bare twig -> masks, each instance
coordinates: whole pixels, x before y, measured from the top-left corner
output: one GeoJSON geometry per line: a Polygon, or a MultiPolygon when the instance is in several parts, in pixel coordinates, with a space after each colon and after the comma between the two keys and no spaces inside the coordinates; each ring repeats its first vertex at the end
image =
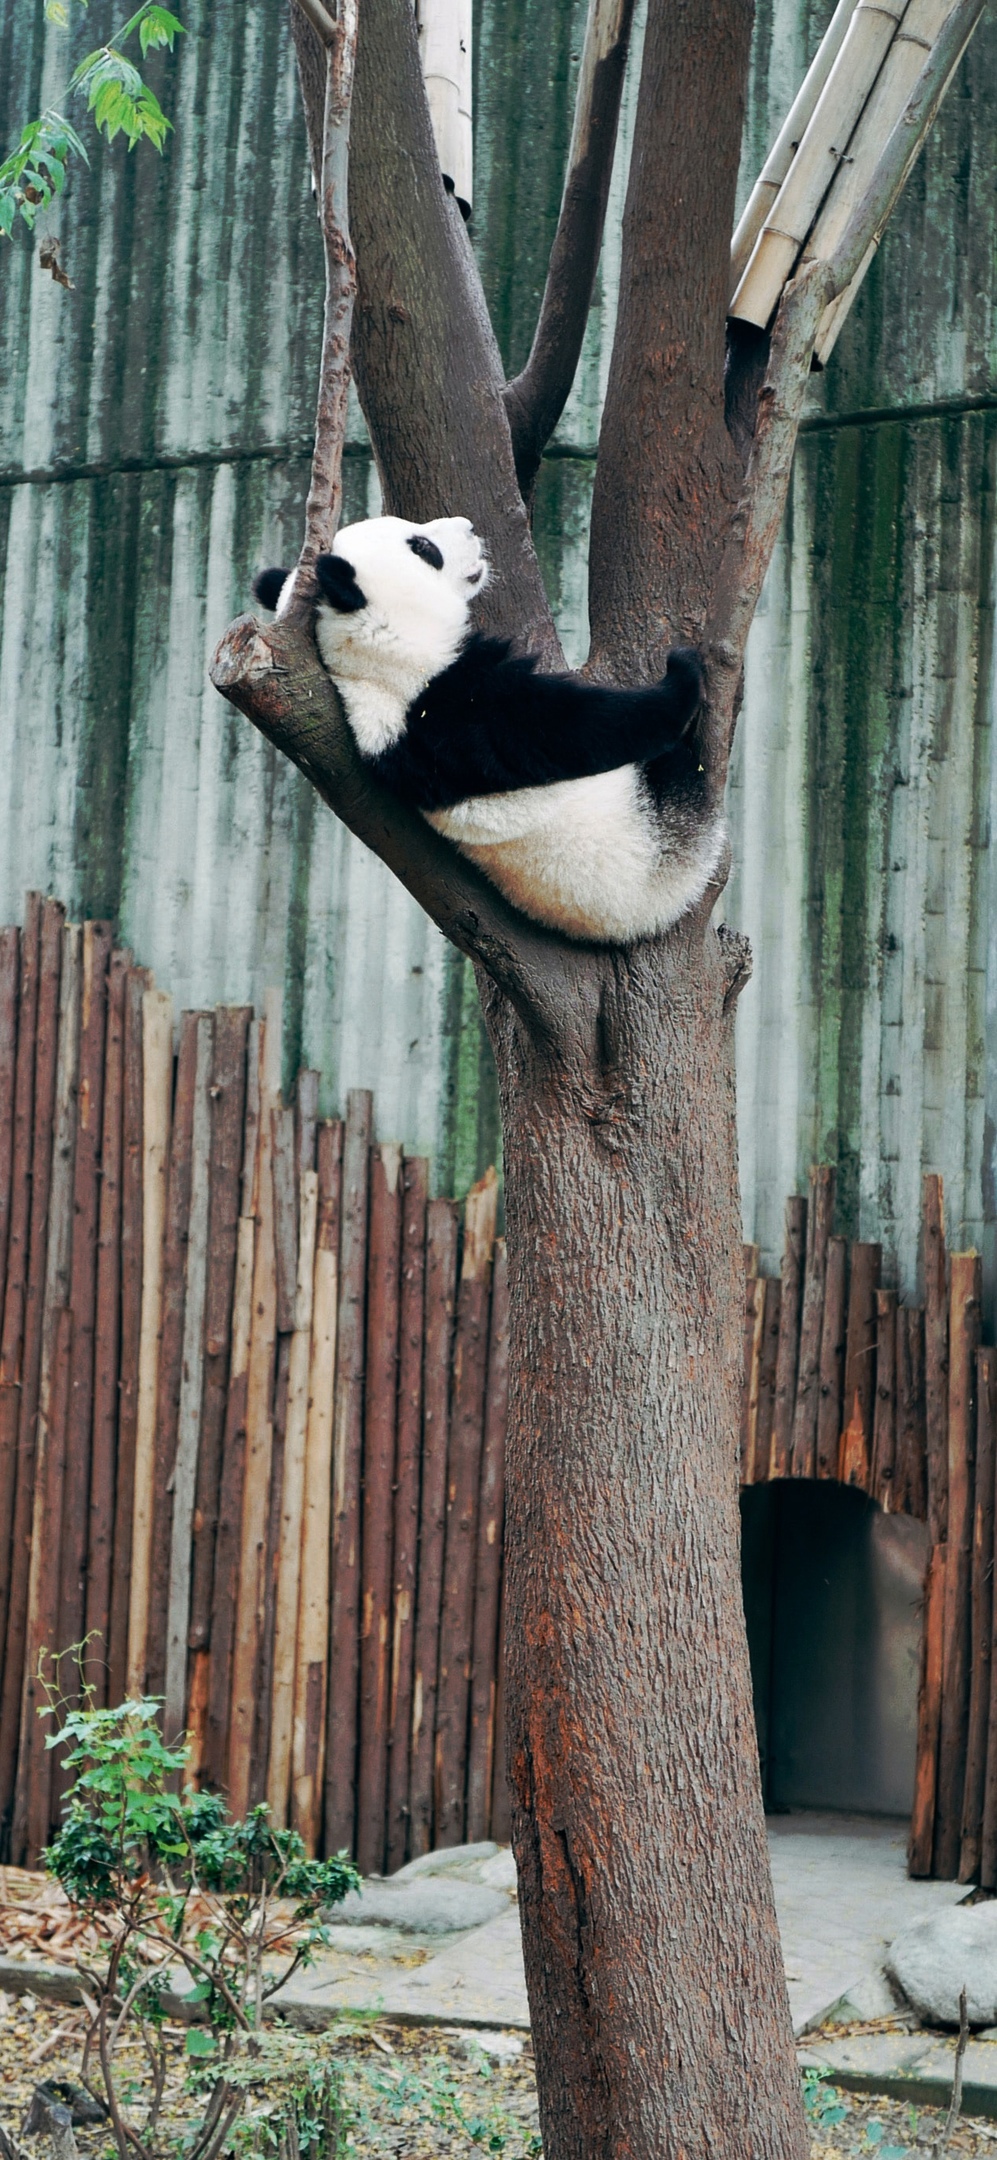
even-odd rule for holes
{"type": "Polygon", "coordinates": [[[944,2126],[935,2149],[937,2160],[944,2160],[949,2148],[950,2140],[961,2111],[963,2083],[963,2070],[969,2032],[967,1990],[964,1984],[959,1997],[960,2026],[954,2064],[952,2098],[944,2126]]]}
{"type": "Polygon", "coordinates": [[[843,292],[862,264],[870,247],[878,241],[932,124],[952,74],[968,44],[984,10],[985,0],[962,0],[949,17],[931,51],[915,89],[887,141],[872,181],[854,210],[832,259],[832,296],[843,292]]]}
{"type": "Polygon", "coordinates": [[[336,36],[336,24],[320,0],[296,0],[307,18],[324,44],[330,46],[334,44],[336,36]]]}
{"type": "Polygon", "coordinates": [[[507,385],[505,393],[518,479],[525,497],[531,492],[544,448],[564,410],[578,365],[602,240],[635,0],[590,0],[563,196],[538,321],[529,357],[521,373],[507,385]]]}

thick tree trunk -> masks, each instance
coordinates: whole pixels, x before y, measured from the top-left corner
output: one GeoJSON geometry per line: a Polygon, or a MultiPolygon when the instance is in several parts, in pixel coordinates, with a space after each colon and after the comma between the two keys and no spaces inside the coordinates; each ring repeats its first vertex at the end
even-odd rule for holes
{"type": "Polygon", "coordinates": [[[736,1381],[741,1335],[741,1229],[737,1202],[731,996],[744,962],[740,943],[689,923],[667,939],[606,958],[596,1056],[565,1058],[537,1045],[488,981],[481,984],[501,1082],[512,1310],[506,1547],[507,1710],[523,1932],[547,2160],[638,2154],[661,2160],[800,2160],[807,2151],[768,1865],[739,1574],[736,1381]]]}

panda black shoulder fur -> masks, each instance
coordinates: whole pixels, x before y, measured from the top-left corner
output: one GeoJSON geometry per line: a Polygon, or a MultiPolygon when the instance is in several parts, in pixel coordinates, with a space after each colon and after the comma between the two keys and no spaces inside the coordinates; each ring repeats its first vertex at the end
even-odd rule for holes
{"type": "MultiPolygon", "coordinates": [[[[694,650],[673,650],[660,685],[627,691],[539,673],[534,660],[514,655],[507,643],[471,633],[470,606],[489,575],[481,543],[467,518],[438,519],[422,526],[386,516],[341,528],[333,552],[318,558],[316,636],[321,657],[341,696],[361,756],[396,794],[417,807],[525,913],[575,939],[626,944],[666,929],[701,898],[718,865],[726,841],[722,809],[709,802],[693,724],[703,694],[700,662],[694,650]]],[[[270,570],[255,579],[255,597],[279,612],[288,572],[270,570]]]]}

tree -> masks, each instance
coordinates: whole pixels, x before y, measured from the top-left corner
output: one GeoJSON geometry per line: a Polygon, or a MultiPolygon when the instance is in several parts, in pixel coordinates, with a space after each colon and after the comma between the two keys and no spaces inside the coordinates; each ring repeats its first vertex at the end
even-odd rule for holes
{"type": "MultiPolygon", "coordinates": [[[[222,638],[211,673],[216,686],[301,768],[337,815],[385,860],[475,968],[502,1096],[512,1313],[507,1535],[508,1722],[525,1953],[547,2160],[723,2154],[726,2160],[802,2160],[807,2148],[768,1868],[738,1567],[736,1429],[742,1298],[732,1059],[734,1006],[751,964],[745,941],[711,922],[718,889],[666,936],[625,949],[577,947],[526,922],[434,832],[366,777],[311,636],[311,562],[336,531],[348,339],[388,510],[419,520],[464,511],[484,536],[494,568],[484,627],[509,632],[556,666],[560,651],[530,538],[529,501],[541,455],[571,388],[599,252],[632,10],[631,0],[592,0],[564,198],[533,349],[522,375],[506,386],[460,211],[440,182],[409,0],[292,0],[292,18],[327,258],[326,320],[312,485],[294,607],[270,629],[243,616],[222,638]]],[[[620,310],[599,446],[590,553],[591,674],[606,680],[655,677],[672,642],[699,643],[709,670],[702,756],[713,801],[721,797],[739,702],[744,644],[779,526],[814,341],[829,305],[862,269],[981,5],[958,0],[830,256],[796,270],[768,330],[726,325],[734,201],[752,20],[751,0],[650,0],[624,227],[620,310]]]]}

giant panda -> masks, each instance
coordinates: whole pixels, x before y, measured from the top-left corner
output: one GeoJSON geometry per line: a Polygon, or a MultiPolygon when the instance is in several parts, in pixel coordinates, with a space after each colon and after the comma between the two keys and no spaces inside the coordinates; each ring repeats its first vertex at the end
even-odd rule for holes
{"type": "MultiPolygon", "coordinates": [[[[425,814],[524,914],[576,940],[626,944],[665,930],[704,895],[726,846],[722,807],[711,802],[697,747],[696,717],[704,689],[699,657],[691,648],[670,651],[664,680],[652,688],[616,689],[540,672],[535,661],[471,630],[471,605],[489,578],[484,549],[468,518],[452,516],[417,525],[396,517],[381,517],[346,526],[317,564],[316,638],[321,659],[339,691],[361,758],[390,790],[425,814]]],[[[256,598],[280,614],[293,582],[284,570],[267,570],[253,582],[256,598]]]]}

